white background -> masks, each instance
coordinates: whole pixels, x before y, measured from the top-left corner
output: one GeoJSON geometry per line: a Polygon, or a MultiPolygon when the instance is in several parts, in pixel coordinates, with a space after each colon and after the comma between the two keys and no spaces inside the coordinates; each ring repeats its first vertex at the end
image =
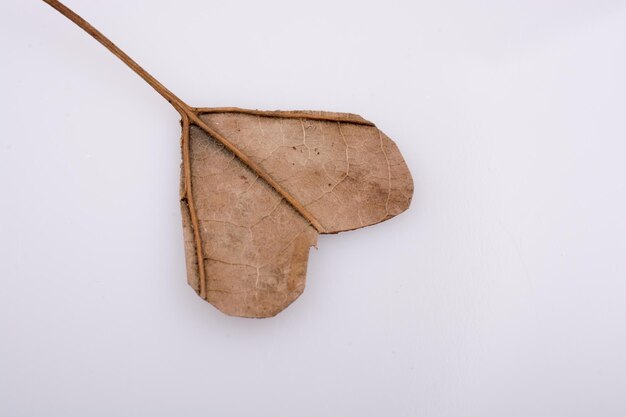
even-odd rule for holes
{"type": "Polygon", "coordinates": [[[626,412],[626,6],[625,1],[336,1],[229,1],[67,0],[74,8],[191,105],[281,109],[316,109],[355,112],[373,121],[397,142],[414,176],[416,191],[411,210],[383,224],[350,233],[321,237],[310,258],[307,289],[295,303],[274,319],[255,320],[226,317],[196,296],[186,283],[178,199],[179,116],[165,101],[96,42],[41,1],[3,0],[0,4],[0,89],[2,96],[0,162],[0,416],[375,416],[625,416],[626,412]]]}

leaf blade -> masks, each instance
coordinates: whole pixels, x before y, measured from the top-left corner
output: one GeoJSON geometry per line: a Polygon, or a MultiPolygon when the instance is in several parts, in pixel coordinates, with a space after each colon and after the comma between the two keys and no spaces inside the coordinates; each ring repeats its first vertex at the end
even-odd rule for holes
{"type": "Polygon", "coordinates": [[[189,141],[189,169],[182,171],[190,174],[199,227],[194,228],[188,206],[183,206],[183,223],[185,227],[188,281],[205,299],[226,314],[244,317],[271,317],[284,309],[302,293],[305,283],[309,248],[316,244],[318,232],[332,233],[359,228],[386,220],[407,209],[413,193],[412,177],[396,145],[370,122],[356,115],[337,113],[301,111],[287,112],[247,111],[243,108],[197,109],[201,124],[190,126],[189,141]],[[323,225],[320,231],[297,206],[304,206],[323,225]],[[202,243],[201,251],[189,236],[199,236],[202,243]],[[249,165],[239,158],[240,153],[253,163],[249,165]],[[200,273],[202,269],[207,272],[203,278],[200,273]],[[295,198],[299,205],[290,204],[295,198]],[[272,183],[265,181],[268,175],[272,183]],[[279,190],[272,184],[280,184],[279,190]],[[235,146],[237,155],[231,151],[235,146]],[[328,168],[334,164],[334,171],[328,168]]]}

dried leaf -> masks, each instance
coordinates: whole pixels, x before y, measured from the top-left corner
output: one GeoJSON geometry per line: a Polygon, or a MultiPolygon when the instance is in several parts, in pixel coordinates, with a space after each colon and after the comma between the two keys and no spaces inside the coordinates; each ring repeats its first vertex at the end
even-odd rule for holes
{"type": "Polygon", "coordinates": [[[189,179],[183,174],[183,190],[187,181],[193,191],[195,215],[189,204],[189,194],[184,194],[183,211],[189,284],[204,298],[226,314],[249,317],[268,317],[280,312],[299,296],[304,288],[309,247],[315,245],[318,233],[335,233],[371,225],[388,219],[408,208],[413,190],[411,176],[395,144],[371,123],[355,115],[317,112],[265,112],[236,109],[195,109],[200,119],[211,129],[227,140],[255,163],[253,170],[199,126],[184,126],[183,143],[189,142],[189,179]],[[266,181],[267,176],[280,186],[278,191],[266,181]],[[192,220],[196,217],[197,230],[192,220]]]}
{"type": "Polygon", "coordinates": [[[395,143],[370,122],[354,114],[305,111],[263,111],[232,108],[192,108],[168,90],[99,32],[73,12],[56,0],[44,0],[86,31],[122,60],[174,106],[182,118],[182,147],[181,199],[188,281],[198,294],[226,314],[244,317],[270,317],[282,311],[304,291],[309,248],[316,244],[318,234],[346,231],[382,222],[409,208],[413,190],[411,175],[395,143]]]}

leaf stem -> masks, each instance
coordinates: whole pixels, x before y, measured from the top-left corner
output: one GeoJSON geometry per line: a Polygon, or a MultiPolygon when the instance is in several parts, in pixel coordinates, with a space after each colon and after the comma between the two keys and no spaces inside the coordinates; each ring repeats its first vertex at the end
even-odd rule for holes
{"type": "MultiPolygon", "coordinates": [[[[206,111],[206,109],[194,109],[189,106],[164,86],[105,36],[77,14],[57,0],[42,0],[58,11],[85,31],[109,50],[149,84],[175,108],[181,116],[188,129],[192,124],[197,126],[223,145],[236,156],[245,165],[255,172],[280,194],[299,213],[320,233],[326,233],[325,229],[310,211],[292,195],[262,167],[216,130],[205,123],[200,117],[200,110],[206,111]]],[[[183,161],[184,164],[189,164],[189,161],[183,161]]]]}
{"type": "Polygon", "coordinates": [[[48,4],[89,34],[116,56],[150,85],[155,90],[171,104],[182,116],[190,112],[190,107],[151,75],[124,52],[99,31],[77,14],[57,0],[42,0],[48,4]]]}

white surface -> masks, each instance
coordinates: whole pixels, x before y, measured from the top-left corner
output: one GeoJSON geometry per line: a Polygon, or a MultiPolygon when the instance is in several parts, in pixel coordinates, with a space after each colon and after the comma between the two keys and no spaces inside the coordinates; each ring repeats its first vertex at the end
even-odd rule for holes
{"type": "Polygon", "coordinates": [[[67,1],[74,8],[191,105],[275,109],[320,109],[358,113],[372,120],[397,142],[415,178],[416,192],[411,210],[388,222],[359,231],[321,238],[310,259],[307,289],[301,298],[276,318],[261,321],[226,317],[199,299],[186,284],[178,201],[179,131],[177,112],[97,43],[41,1],[3,0],[0,6],[1,89],[0,206],[0,415],[5,416],[482,416],[624,416],[626,375],[626,5],[622,0],[606,1],[316,1],[67,1]]]}

